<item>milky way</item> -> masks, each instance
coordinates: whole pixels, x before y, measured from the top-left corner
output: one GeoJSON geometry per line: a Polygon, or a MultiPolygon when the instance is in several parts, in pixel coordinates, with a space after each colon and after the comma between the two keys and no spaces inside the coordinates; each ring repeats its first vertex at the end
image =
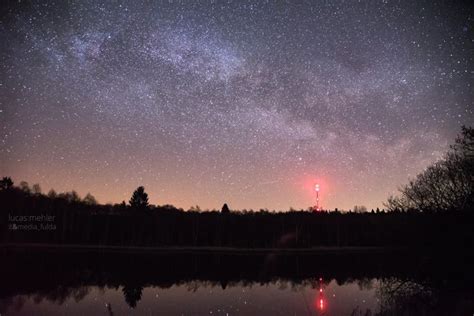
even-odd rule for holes
{"type": "Polygon", "coordinates": [[[219,208],[226,201],[233,209],[254,208],[286,210],[290,207],[305,208],[314,204],[313,184],[320,181],[323,207],[345,209],[358,205],[377,208],[404,183],[442,156],[463,124],[473,125],[473,62],[474,50],[472,5],[466,3],[442,4],[435,1],[303,2],[151,2],[39,1],[34,3],[12,2],[1,9],[1,53],[0,112],[2,128],[1,174],[11,176],[17,183],[22,180],[63,191],[75,189],[82,195],[91,192],[102,203],[127,201],[137,185],[144,185],[153,204],[173,204],[179,207],[219,208]]]}

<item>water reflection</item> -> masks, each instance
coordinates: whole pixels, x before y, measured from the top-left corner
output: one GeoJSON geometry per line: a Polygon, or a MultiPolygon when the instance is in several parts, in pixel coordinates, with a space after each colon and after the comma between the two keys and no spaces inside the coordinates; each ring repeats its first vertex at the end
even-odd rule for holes
{"type": "Polygon", "coordinates": [[[13,315],[72,315],[97,314],[108,315],[149,314],[158,313],[166,315],[356,315],[364,316],[385,315],[471,315],[474,311],[472,274],[465,268],[461,276],[453,272],[442,273],[431,266],[423,271],[406,270],[401,262],[392,258],[394,265],[384,261],[382,270],[378,265],[382,259],[375,261],[363,259],[342,265],[340,255],[333,258],[305,256],[275,256],[270,267],[266,256],[173,255],[169,256],[149,256],[114,254],[86,255],[23,255],[9,255],[0,278],[3,284],[0,288],[0,314],[13,315]],[[31,262],[36,262],[35,269],[29,269],[31,262]],[[16,274],[8,271],[23,271],[16,274]],[[260,266],[259,272],[253,269],[260,266]]]}
{"type": "Polygon", "coordinates": [[[325,305],[325,300],[323,292],[323,289],[324,283],[322,278],[319,278],[319,292],[317,300],[315,306],[316,304],[317,309],[318,309],[322,312],[324,312],[326,304],[325,305]]]}
{"type": "Polygon", "coordinates": [[[407,279],[390,278],[381,281],[377,289],[377,294],[380,299],[381,310],[386,313],[401,314],[406,313],[406,310],[422,312],[425,308],[434,308],[437,302],[436,301],[440,299],[439,295],[434,288],[427,284],[407,279]]]}
{"type": "MultiPolygon", "coordinates": [[[[129,284],[121,286],[87,286],[72,288],[58,286],[55,290],[48,292],[39,291],[2,298],[0,302],[0,313],[8,315],[30,315],[35,314],[62,315],[100,314],[109,315],[140,314],[158,311],[166,315],[236,315],[351,315],[355,316],[390,315],[445,315],[446,310],[440,302],[435,290],[426,285],[414,281],[395,278],[379,279],[352,279],[340,285],[335,279],[326,281],[322,277],[295,282],[286,280],[275,280],[267,283],[255,282],[232,282],[224,287],[217,282],[203,281],[194,281],[170,285],[147,285],[129,284]]],[[[472,300],[469,308],[473,308],[472,300]]],[[[457,315],[455,312],[448,315],[457,315]]]]}
{"type": "Polygon", "coordinates": [[[125,285],[122,290],[125,300],[127,303],[131,308],[135,308],[137,304],[138,300],[139,302],[142,296],[143,286],[133,285],[125,285]]]}
{"type": "Polygon", "coordinates": [[[109,316],[114,316],[114,314],[112,310],[112,306],[111,303],[106,303],[107,313],[109,316]]]}
{"type": "MultiPolygon", "coordinates": [[[[1,312],[10,315],[28,315],[45,313],[49,315],[58,315],[66,313],[70,315],[91,314],[117,315],[132,314],[141,314],[155,311],[165,315],[236,315],[286,315],[290,314],[303,315],[348,315],[353,305],[364,301],[364,306],[371,309],[378,309],[374,290],[365,290],[358,287],[355,281],[340,285],[334,280],[322,283],[317,279],[311,279],[296,283],[286,280],[276,280],[266,283],[252,282],[238,282],[227,285],[225,289],[217,282],[196,281],[173,285],[169,287],[155,286],[134,286],[126,285],[118,288],[106,286],[102,287],[87,287],[87,291],[80,288],[76,290],[87,294],[79,299],[70,291],[65,291],[70,297],[62,295],[62,299],[58,300],[48,293],[34,293],[15,296],[1,299],[1,312]],[[309,303],[316,300],[315,306],[309,303]]],[[[377,279],[370,282],[378,283],[377,279]]]]}

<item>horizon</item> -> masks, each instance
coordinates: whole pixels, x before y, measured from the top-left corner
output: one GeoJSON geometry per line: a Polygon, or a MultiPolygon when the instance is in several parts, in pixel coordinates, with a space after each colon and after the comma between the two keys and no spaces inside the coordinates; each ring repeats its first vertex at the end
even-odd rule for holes
{"type": "Polygon", "coordinates": [[[413,3],[294,3],[290,4],[241,2],[233,3],[104,3],[80,1],[56,4],[46,2],[10,3],[2,7],[1,42],[2,68],[0,115],[3,125],[0,173],[18,182],[39,183],[46,194],[50,187],[58,192],[75,190],[82,197],[90,192],[101,204],[127,202],[137,186],[144,186],[152,204],[170,204],[186,210],[197,204],[203,209],[219,209],[225,202],[233,209],[303,209],[315,205],[314,184],[321,184],[320,201],[323,209],[353,209],[354,205],[381,210],[388,197],[434,162],[442,158],[462,126],[474,124],[472,78],[472,19],[462,3],[417,2],[413,3]]]}
{"type": "MultiPolygon", "coordinates": [[[[119,202],[102,202],[97,200],[92,192],[88,192],[84,194],[81,194],[75,190],[63,191],[58,191],[53,188],[44,191],[40,183],[29,183],[26,181],[21,181],[17,182],[9,177],[4,177],[13,180],[13,186],[23,191],[22,183],[28,184],[28,192],[35,195],[33,186],[38,185],[41,190],[38,194],[51,198],[50,193],[52,190],[55,194],[54,198],[60,197],[58,195],[76,192],[81,203],[87,195],[91,195],[96,201],[98,206],[119,205],[125,202],[125,205],[130,206],[130,199],[133,192],[130,194],[130,198],[127,200],[123,200],[119,202]]],[[[241,213],[245,211],[249,211],[258,212],[262,210],[269,212],[276,212],[305,211],[319,212],[327,212],[338,211],[343,213],[346,212],[354,212],[353,208],[351,209],[342,209],[337,207],[332,209],[322,207],[317,211],[314,209],[314,205],[310,205],[304,208],[296,208],[291,206],[286,209],[271,209],[264,207],[256,209],[252,208],[246,209],[247,208],[239,209],[229,206],[230,211],[241,213]]],[[[166,206],[171,206],[176,208],[185,212],[198,210],[200,212],[211,212],[215,211],[220,212],[224,204],[228,205],[229,203],[225,202],[219,207],[204,208],[199,205],[192,205],[188,207],[183,207],[169,203],[156,204],[150,199],[148,205],[153,208],[154,207],[158,208],[166,206]]],[[[384,211],[385,207],[381,208],[378,207],[370,209],[364,205],[353,205],[356,207],[366,207],[366,210],[361,212],[369,212],[373,210],[379,209],[380,211],[384,211]]],[[[145,194],[147,190],[145,189],[145,194]]]]}

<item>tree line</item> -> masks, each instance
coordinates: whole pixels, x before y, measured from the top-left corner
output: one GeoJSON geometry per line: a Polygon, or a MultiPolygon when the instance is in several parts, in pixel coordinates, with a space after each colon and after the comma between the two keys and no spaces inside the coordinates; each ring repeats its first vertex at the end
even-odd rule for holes
{"type": "Polygon", "coordinates": [[[461,211],[473,211],[474,205],[474,128],[463,126],[461,134],[456,139],[455,143],[450,146],[450,150],[445,154],[444,158],[428,167],[414,179],[400,188],[400,195],[396,197],[390,197],[386,204],[389,211],[409,211],[432,212],[461,211]]]}
{"type": "Polygon", "coordinates": [[[0,180],[0,203],[4,210],[0,219],[0,237],[3,242],[29,242],[166,247],[172,246],[189,247],[285,248],[302,248],[324,246],[348,247],[353,246],[417,246],[462,245],[473,240],[473,170],[474,132],[472,128],[463,127],[462,132],[444,159],[429,167],[414,180],[400,189],[400,196],[389,198],[386,211],[367,212],[364,206],[354,206],[355,212],[326,211],[312,212],[291,209],[287,212],[249,211],[242,212],[232,211],[226,203],[220,211],[202,211],[196,206],[187,211],[168,205],[157,206],[149,204],[148,195],[142,185],[134,191],[128,203],[101,206],[89,192],[82,200],[76,192],[58,193],[52,190],[47,194],[42,194],[39,185],[29,186],[25,181],[16,186],[8,176],[0,180]],[[28,216],[46,214],[55,217],[46,230],[33,228],[30,221],[18,222],[18,216],[28,216]]]}
{"type": "Polygon", "coordinates": [[[309,212],[305,210],[282,212],[239,212],[229,210],[228,205],[219,211],[182,210],[170,205],[156,206],[147,205],[139,187],[128,204],[104,205],[96,204],[68,195],[59,195],[53,198],[47,195],[29,193],[16,186],[0,191],[0,204],[4,205],[0,225],[0,241],[12,243],[23,242],[71,244],[114,245],[120,246],[187,247],[285,248],[304,248],[322,246],[336,246],[340,247],[357,246],[434,246],[451,242],[458,244],[467,238],[473,240],[472,224],[474,217],[474,212],[463,211],[455,212],[423,212],[407,211],[351,213],[335,211],[309,212]],[[54,227],[47,230],[36,230],[24,225],[31,224],[30,216],[45,214],[55,219],[50,222],[54,227]],[[18,222],[18,218],[23,218],[25,222],[18,222]]]}

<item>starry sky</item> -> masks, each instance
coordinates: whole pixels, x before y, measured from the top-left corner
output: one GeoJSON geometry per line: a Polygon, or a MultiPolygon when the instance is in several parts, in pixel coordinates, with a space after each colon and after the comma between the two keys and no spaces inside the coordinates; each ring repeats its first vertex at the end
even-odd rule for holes
{"type": "Polygon", "coordinates": [[[1,176],[12,176],[14,182],[40,183],[45,192],[52,188],[60,192],[75,190],[83,197],[89,191],[102,203],[128,201],[133,190],[140,185],[144,185],[152,204],[173,204],[180,207],[220,208],[226,201],[232,209],[274,209],[305,208],[315,204],[314,183],[320,183],[322,208],[349,209],[358,204],[370,208],[382,207],[387,197],[431,163],[442,157],[462,125],[474,125],[473,66],[474,46],[472,5],[459,1],[288,1],[128,1],[86,1],[12,1],[2,5],[0,21],[0,70],[1,176]]]}

